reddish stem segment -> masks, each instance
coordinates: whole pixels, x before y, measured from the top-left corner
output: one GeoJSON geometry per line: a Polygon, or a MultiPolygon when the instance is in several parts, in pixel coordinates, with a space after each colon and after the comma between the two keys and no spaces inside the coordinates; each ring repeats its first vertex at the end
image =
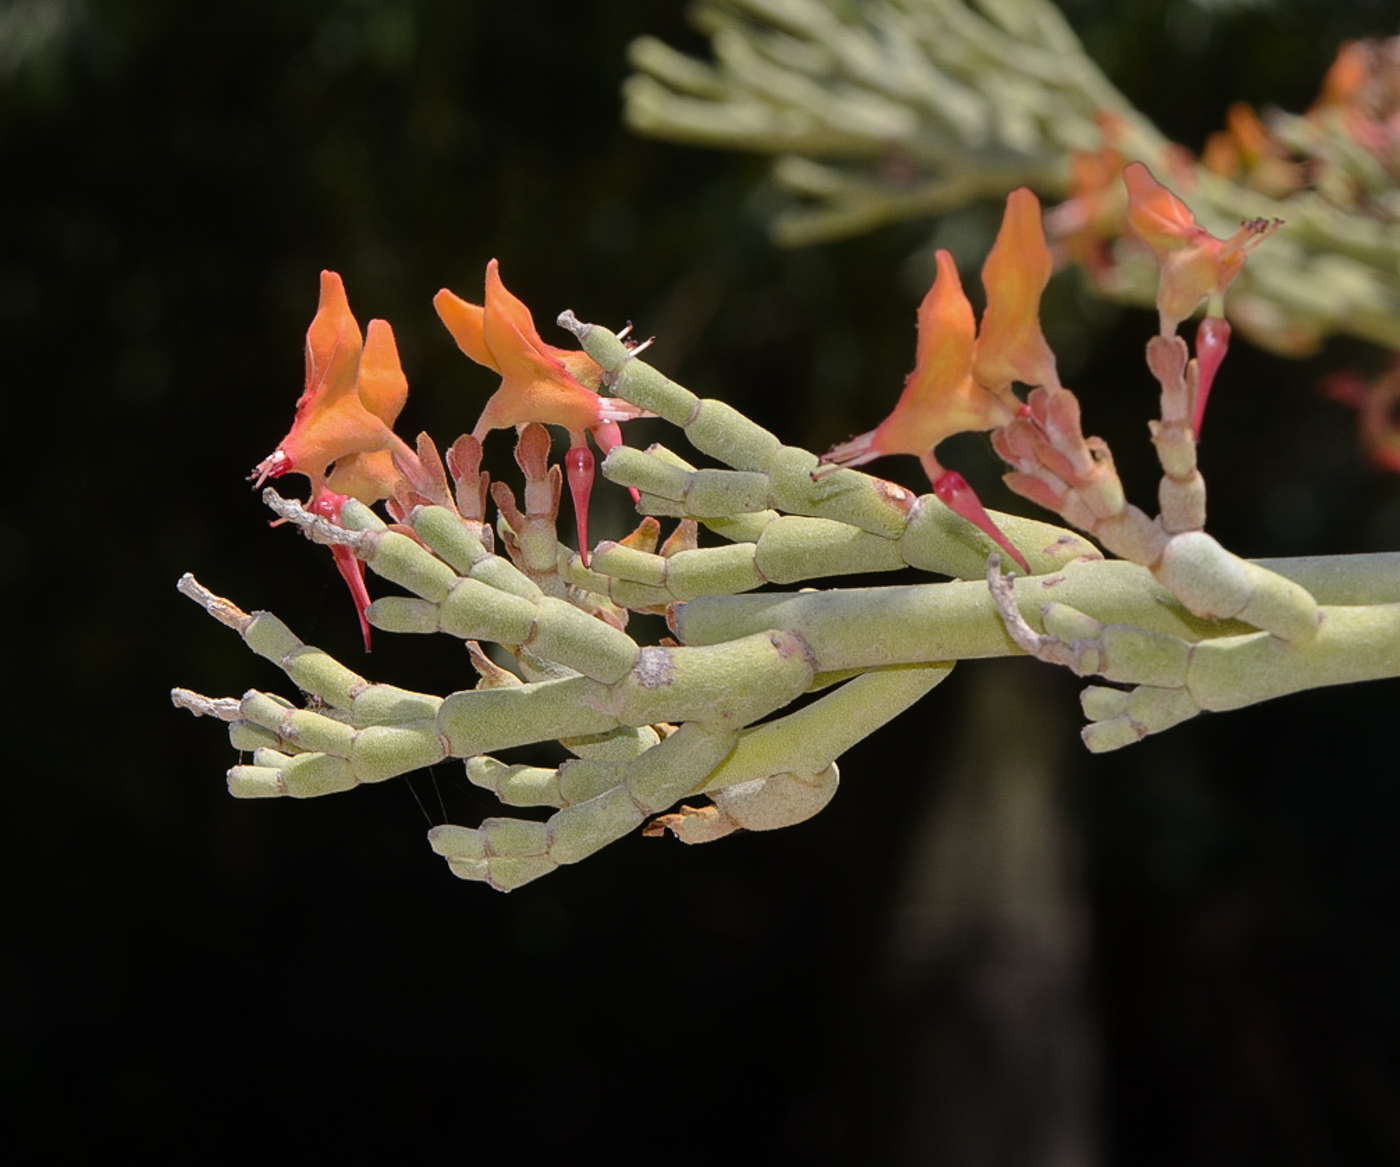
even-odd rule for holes
{"type": "Polygon", "coordinates": [[[579,551],[584,567],[589,565],[589,556],[587,534],[587,522],[589,502],[594,479],[595,461],[592,453],[586,444],[570,447],[564,457],[566,476],[575,512],[578,536],[579,551]]]}
{"type": "MultiPolygon", "coordinates": [[[[371,634],[366,612],[370,604],[365,581],[365,565],[354,553],[350,547],[343,545],[333,545],[331,549],[336,567],[349,589],[357,612],[366,651],[371,651],[371,634]]],[[[308,508],[311,512],[322,516],[339,525],[342,508],[348,497],[323,489],[312,501],[308,508]]]]}
{"type": "Polygon", "coordinates": [[[1214,379],[1227,352],[1232,329],[1227,320],[1217,316],[1205,316],[1198,327],[1196,338],[1196,354],[1198,365],[1198,381],[1193,420],[1193,436],[1199,440],[1206,403],[1214,379]]]}
{"type": "Polygon", "coordinates": [[[1027,561],[993,522],[973,490],[961,475],[953,471],[945,470],[933,483],[934,493],[948,508],[980,529],[1009,555],[1026,574],[1031,573],[1027,561]]]}

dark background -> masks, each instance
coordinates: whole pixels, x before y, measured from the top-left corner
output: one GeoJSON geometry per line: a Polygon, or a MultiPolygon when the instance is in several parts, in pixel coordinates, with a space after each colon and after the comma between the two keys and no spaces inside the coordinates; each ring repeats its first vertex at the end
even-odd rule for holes
{"type": "MultiPolygon", "coordinates": [[[[1400,801],[1394,753],[1397,683],[1314,693],[1196,722],[1104,759],[1081,751],[1073,682],[1025,661],[966,666],[918,708],[843,759],[844,787],[827,813],[796,829],[693,848],[635,837],[507,897],[454,880],[422,840],[427,823],[493,813],[455,765],[332,800],[243,804],[227,798],[221,774],[234,759],[221,727],[170,709],[172,684],[220,695],[289,683],[173,591],[184,570],[248,608],[265,607],[372,677],[444,693],[471,680],[453,644],[384,636],[365,662],[349,604],[325,554],[267,520],[242,478],[288,428],[321,267],[342,272],[357,316],[392,320],[413,391],[398,431],[430,430],[443,446],[472,423],[492,383],[457,354],[429,306],[443,283],[476,300],[491,255],[552,340],[557,310],[659,336],[654,361],[700,393],[724,396],[792,443],[822,449],[881,418],[912,360],[916,286],[900,275],[929,248],[928,223],[798,253],[777,252],[763,235],[765,162],[633,139],[618,123],[626,42],[642,32],[703,52],[674,4],[319,0],[210,6],[146,0],[0,2],[0,331],[12,502],[0,525],[5,704],[4,1142],[32,1162],[73,1150],[181,1151],[201,1158],[390,1150],[400,1159],[689,1161],[1041,1163],[1057,1145],[1101,1164],[1400,1162],[1400,801]],[[1028,845],[977,794],[982,773],[1037,809],[1028,845]],[[999,872],[1025,869],[1029,845],[1031,897],[996,889],[999,872]],[[1005,937],[1034,937],[1008,981],[1005,937]]],[[[1236,346],[1216,391],[1204,454],[1215,534],[1249,555],[1400,549],[1400,483],[1361,464],[1350,417],[1315,392],[1320,373],[1347,364],[1379,368],[1378,354],[1340,343],[1293,364],[1236,346]]],[[[1389,3],[1190,3],[1068,6],[1096,59],[1165,132],[1197,149],[1233,98],[1305,109],[1342,37],[1395,33],[1389,3]]],[[[1143,425],[1152,405],[1139,355],[1153,317],[1094,304],[1067,275],[1051,291],[1061,366],[1141,501],[1155,488],[1143,425]]],[[[937,230],[974,267],[997,211],[980,207],[937,230]]],[[[951,459],[1000,506],[990,448],[965,439],[951,459]]],[[[600,486],[596,536],[621,535],[626,517],[600,486]]],[[[917,486],[913,462],[882,471],[917,486]]]]}

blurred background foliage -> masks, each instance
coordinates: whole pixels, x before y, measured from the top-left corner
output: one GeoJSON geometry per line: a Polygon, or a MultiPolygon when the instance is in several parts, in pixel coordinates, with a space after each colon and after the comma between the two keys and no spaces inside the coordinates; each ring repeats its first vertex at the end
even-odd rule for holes
{"type": "MultiPolygon", "coordinates": [[[[10,1140],[36,1158],[42,1146],[314,1150],[391,1146],[398,1154],[668,1161],[1043,1163],[1055,1146],[1101,1164],[1400,1162],[1400,796],[1392,741],[1396,683],[1312,694],[1194,723],[1104,759],[1081,752],[1072,680],[1028,663],[975,664],[842,763],[847,782],[830,811],[795,830],[692,849],[635,837],[507,898],[452,880],[422,840],[428,822],[491,813],[455,767],[319,803],[235,804],[222,789],[231,755],[220,729],[169,709],[171,684],[234,694],[273,675],[172,589],[184,569],[245,606],[273,608],[303,636],[358,664],[357,628],[327,555],[267,519],[241,479],[288,428],[321,267],[343,273],[356,314],[393,322],[413,389],[400,432],[432,431],[442,445],[470,426],[492,384],[457,353],[429,307],[442,284],[474,299],[491,255],[551,340],[557,310],[658,336],[654,362],[698,392],[724,397],[791,442],[822,449],[883,417],[913,359],[913,312],[937,244],[974,269],[996,221],[993,207],[810,250],[778,252],[765,237],[764,162],[629,138],[617,118],[627,41],[645,32],[703,54],[679,7],[632,0],[490,4],[442,0],[307,0],[210,6],[155,0],[9,0],[0,7],[0,318],[15,502],[0,523],[8,786],[4,1068],[10,1140]],[[1000,797],[1041,827],[1018,834],[993,808],[1000,797]]],[[[1221,378],[1203,451],[1215,534],[1246,555],[1392,550],[1400,545],[1400,482],[1362,464],[1350,416],[1315,391],[1324,370],[1380,362],[1360,346],[1337,345],[1296,364],[1236,346],[1221,378]]],[[[1065,11],[1111,79],[1170,135],[1197,150],[1233,99],[1305,109],[1342,38],[1396,32],[1389,0],[1066,0],[1065,11]]],[[[1053,284],[1047,330],[1138,499],[1156,488],[1143,424],[1152,405],[1140,353],[1153,318],[1094,302],[1070,275],[1053,284]]],[[[465,662],[435,642],[382,638],[365,667],[376,678],[445,693],[468,682],[465,662]]],[[[949,457],[994,505],[1011,506],[980,434],[949,457]]],[[[603,538],[630,526],[617,497],[594,520],[603,538]]],[[[914,463],[881,471],[916,486],[914,463]]],[[[514,479],[504,439],[492,454],[514,479]]]]}

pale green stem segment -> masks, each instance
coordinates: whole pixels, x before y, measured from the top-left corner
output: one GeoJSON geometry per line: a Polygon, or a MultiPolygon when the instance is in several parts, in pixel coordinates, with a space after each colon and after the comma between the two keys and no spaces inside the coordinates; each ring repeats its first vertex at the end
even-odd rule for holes
{"type": "MultiPolygon", "coordinates": [[[[811,775],[820,774],[844,752],[918,700],[951,673],[951,663],[894,667],[860,674],[827,695],[790,714],[741,731],[729,756],[709,775],[701,788],[707,793],[787,772],[811,775]]],[[[484,754],[467,759],[467,775],[474,784],[492,791],[505,805],[564,807],[586,801],[618,784],[624,766],[642,752],[621,760],[573,759],[556,768],[510,765],[484,754]]],[[[657,742],[656,731],[646,728],[652,739],[644,749],[657,742]]]]}
{"type": "Polygon", "coordinates": [[[702,788],[707,793],[785,772],[813,775],[820,773],[846,751],[931,691],[952,672],[953,663],[932,663],[873,670],[854,677],[830,693],[796,711],[742,732],[731,754],[709,777],[702,788]]]}
{"type": "MultiPolygon", "coordinates": [[[[750,518],[755,548],[760,548],[772,524],[799,517],[819,519],[838,526],[789,522],[773,536],[774,577],[768,576],[755,549],[751,562],[732,547],[716,570],[716,586],[671,597],[750,590],[766,582],[788,582],[844,573],[864,550],[873,558],[862,570],[892,570],[906,565],[959,578],[981,578],[994,544],[974,526],[954,514],[932,495],[918,496],[896,484],[852,470],[838,470],[813,481],[820,460],[812,452],[788,446],[723,402],[697,397],[639,359],[609,329],[581,323],[568,311],[560,319],[601,367],[615,394],[680,426],[696,449],[729,465],[734,470],[694,470],[671,454],[620,448],[612,452],[602,467],[607,478],[642,491],[644,512],[712,520],[730,503],[737,509],[728,513],[750,518]],[[884,540],[887,546],[856,538],[859,532],[884,540]],[[767,519],[768,510],[786,512],[782,518],[767,519]],[[836,537],[830,554],[822,537],[836,537]]],[[[994,512],[992,518],[1027,558],[1035,575],[1053,571],[1075,558],[1100,553],[1076,534],[1044,523],[994,512]]],[[[633,581],[670,591],[649,578],[633,581]]]]}
{"type": "Polygon", "coordinates": [[[1021,613],[1017,603],[1024,597],[993,565],[989,570],[990,592],[1010,635],[1022,650],[1082,675],[1097,674],[1109,680],[1138,686],[1130,691],[1091,687],[1084,692],[1083,708],[1091,723],[1082,733],[1087,746],[1096,753],[1117,749],[1208,710],[1229,710],[1312,688],[1400,676],[1400,602],[1352,606],[1323,606],[1316,635],[1292,644],[1263,631],[1221,636],[1199,642],[1132,624],[1105,623],[1064,602],[1048,602],[1039,611],[1044,632],[1037,632],[1021,613]]]}
{"type": "MultiPolygon", "coordinates": [[[[738,596],[705,596],[675,610],[671,625],[686,644],[707,644],[757,628],[782,627],[797,631],[811,648],[822,672],[926,661],[993,657],[1016,651],[987,586],[969,580],[950,583],[738,596]]],[[[1015,596],[1035,626],[1040,608],[1052,600],[1090,613],[1105,623],[1126,624],[1192,642],[1251,631],[1244,622],[1208,620],[1193,615],[1145,569],[1119,560],[1074,563],[1052,576],[1015,578],[1015,596]]],[[[1355,604],[1363,591],[1380,603],[1400,601],[1400,553],[1354,557],[1360,574],[1373,585],[1364,589],[1354,581],[1343,565],[1353,557],[1268,561],[1278,578],[1307,580],[1321,600],[1355,604]]]]}
{"type": "Polygon", "coordinates": [[[836,787],[834,758],[920,698],[949,674],[952,665],[943,664],[867,672],[798,712],[736,734],[689,723],[633,761],[604,763],[570,762],[556,770],[505,766],[493,759],[473,758],[467,765],[474,782],[519,799],[513,804],[563,807],[544,824],[492,818],[477,829],[443,825],[430,832],[430,842],[461,878],[483,880],[506,890],[582,858],[638,826],[646,818],[699,788],[716,796],[714,807],[683,810],[658,822],[688,841],[707,841],[738,828],[773,829],[803,820],[827,804],[836,787]]]}
{"type": "Polygon", "coordinates": [[[732,749],[737,731],[721,726],[696,722],[684,725],[636,760],[619,765],[618,783],[587,800],[561,809],[544,822],[489,817],[477,829],[445,824],[429,831],[429,843],[459,878],[486,882],[507,892],[569,863],[577,862],[642,825],[643,820],[698,786],[732,749]]]}

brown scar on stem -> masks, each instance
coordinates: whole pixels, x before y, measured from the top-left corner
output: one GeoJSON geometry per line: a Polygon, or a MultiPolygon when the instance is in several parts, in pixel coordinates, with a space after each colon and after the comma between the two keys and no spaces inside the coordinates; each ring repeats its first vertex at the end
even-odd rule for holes
{"type": "Polygon", "coordinates": [[[881,478],[874,478],[875,487],[878,494],[886,500],[907,514],[913,507],[917,499],[916,495],[911,491],[897,484],[881,478]]]}

